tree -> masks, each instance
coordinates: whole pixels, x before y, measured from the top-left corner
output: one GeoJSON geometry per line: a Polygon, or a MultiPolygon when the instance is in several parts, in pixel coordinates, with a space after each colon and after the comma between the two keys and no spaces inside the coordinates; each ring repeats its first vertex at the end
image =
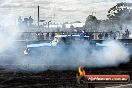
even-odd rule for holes
{"type": "Polygon", "coordinates": [[[86,19],[85,24],[85,28],[89,31],[96,31],[97,29],[97,25],[98,27],[99,22],[95,16],[91,15],[89,15],[86,19]]]}
{"type": "Polygon", "coordinates": [[[120,2],[122,3],[119,3],[111,8],[109,9],[107,17],[108,17],[111,22],[115,24],[115,23],[118,24],[119,27],[122,31],[122,25],[123,23],[127,23],[131,21],[132,19],[131,20],[132,14],[132,10],[129,9],[130,5],[131,7],[132,5],[131,3],[126,3],[120,2]]]}
{"type": "Polygon", "coordinates": [[[131,19],[132,14],[132,10],[131,10],[127,8],[131,6],[131,4],[129,3],[125,3],[121,2],[123,3],[119,3],[113,7],[109,9],[107,17],[112,20],[129,20],[130,17],[131,19]]]}

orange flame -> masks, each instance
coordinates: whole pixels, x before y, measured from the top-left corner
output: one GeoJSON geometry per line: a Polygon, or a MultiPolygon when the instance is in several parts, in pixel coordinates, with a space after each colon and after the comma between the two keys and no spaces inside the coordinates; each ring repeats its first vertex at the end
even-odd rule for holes
{"type": "Polygon", "coordinates": [[[84,69],[80,66],[78,70],[79,70],[79,72],[80,76],[84,76],[86,74],[84,69]]]}

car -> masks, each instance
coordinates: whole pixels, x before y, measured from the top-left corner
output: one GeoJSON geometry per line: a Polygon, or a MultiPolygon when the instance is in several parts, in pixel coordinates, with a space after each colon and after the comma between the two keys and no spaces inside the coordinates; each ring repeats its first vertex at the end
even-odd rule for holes
{"type": "Polygon", "coordinates": [[[27,45],[25,50],[24,51],[24,55],[37,55],[45,52],[49,50],[52,52],[56,52],[61,50],[62,52],[62,50],[67,51],[75,48],[76,47],[85,48],[89,50],[90,51],[92,49],[99,49],[105,46],[105,45],[100,44],[95,42],[89,38],[89,36],[72,35],[71,35],[56,35],[53,40],[49,43],[43,43],[33,44],[29,44],[27,45]]]}

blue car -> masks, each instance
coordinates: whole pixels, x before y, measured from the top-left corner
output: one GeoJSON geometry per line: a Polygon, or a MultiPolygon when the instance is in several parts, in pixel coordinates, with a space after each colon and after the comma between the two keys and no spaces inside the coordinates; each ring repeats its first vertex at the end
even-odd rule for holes
{"type": "Polygon", "coordinates": [[[54,41],[49,42],[51,43],[47,43],[31,44],[27,45],[25,51],[24,49],[24,54],[27,55],[32,55],[37,56],[35,55],[45,54],[50,52],[50,53],[54,52],[54,53],[66,51],[68,52],[69,49],[69,51],[75,48],[76,47],[80,47],[77,49],[84,48],[82,49],[87,49],[89,53],[91,51],[89,50],[95,49],[99,49],[105,46],[105,45],[97,43],[96,43],[92,40],[88,37],[90,36],[71,35],[56,35],[53,40],[54,41]]]}

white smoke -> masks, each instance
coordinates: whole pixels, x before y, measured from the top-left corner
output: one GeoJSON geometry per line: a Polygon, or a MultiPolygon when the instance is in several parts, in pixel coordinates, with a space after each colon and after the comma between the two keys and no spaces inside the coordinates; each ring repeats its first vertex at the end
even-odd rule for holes
{"type": "Polygon", "coordinates": [[[102,48],[98,49],[95,47],[91,48],[87,48],[89,47],[89,44],[87,43],[83,45],[77,45],[75,42],[70,48],[58,47],[54,49],[48,48],[40,49],[43,51],[37,51],[36,55],[32,56],[24,56],[23,50],[16,49],[18,48],[22,49],[20,48],[25,44],[17,45],[15,41],[19,36],[18,32],[19,32],[15,22],[13,21],[14,19],[12,15],[9,15],[8,18],[4,18],[0,23],[1,24],[0,29],[0,42],[1,40],[0,49],[0,65],[5,67],[8,68],[20,69],[29,70],[45,70],[51,68],[49,67],[53,67],[53,69],[57,69],[58,67],[61,69],[65,68],[63,67],[68,67],[72,68],[77,67],[80,65],[86,66],[89,67],[98,67],[113,66],[117,66],[122,63],[126,63],[130,60],[129,56],[130,56],[129,50],[121,43],[117,41],[113,40],[103,42],[102,44],[104,45],[102,48]]]}
{"type": "Polygon", "coordinates": [[[15,43],[14,42],[18,36],[18,33],[19,31],[17,27],[15,19],[13,15],[6,15],[5,17],[0,20],[0,42],[1,40],[0,47],[0,53],[4,52],[6,50],[11,50],[12,47],[16,45],[12,45],[15,43]]]}
{"type": "Polygon", "coordinates": [[[103,42],[104,47],[103,47],[99,49],[94,48],[96,47],[91,48],[87,48],[88,46],[88,44],[86,44],[86,46],[79,45],[75,45],[75,43],[69,50],[61,47],[54,50],[46,47],[44,51],[43,48],[41,52],[37,51],[36,50],[37,54],[36,55],[30,56],[19,55],[19,53],[17,50],[16,53],[18,52],[18,54],[17,55],[2,59],[1,58],[0,64],[9,68],[19,69],[24,70],[35,70],[37,71],[49,69],[55,69],[53,70],[60,69],[71,68],[73,69],[79,66],[80,65],[90,67],[100,67],[113,66],[117,66],[122,63],[126,63],[130,60],[129,56],[130,56],[129,50],[119,42],[114,40],[110,40],[112,41],[107,41],[103,42]]]}
{"type": "MultiPolygon", "coordinates": [[[[129,50],[123,46],[120,42],[112,40],[113,41],[105,41],[103,44],[107,46],[99,50],[93,50],[91,55],[89,56],[88,65],[89,66],[99,67],[104,66],[118,66],[119,64],[128,62],[130,58],[129,56],[130,56],[129,50]]],[[[85,63],[86,65],[88,64],[86,63],[85,63]]]]}

